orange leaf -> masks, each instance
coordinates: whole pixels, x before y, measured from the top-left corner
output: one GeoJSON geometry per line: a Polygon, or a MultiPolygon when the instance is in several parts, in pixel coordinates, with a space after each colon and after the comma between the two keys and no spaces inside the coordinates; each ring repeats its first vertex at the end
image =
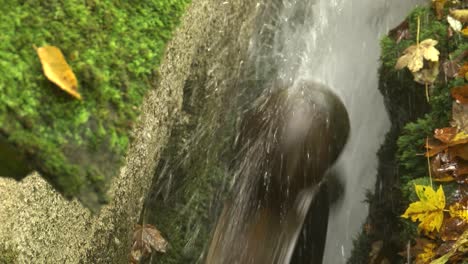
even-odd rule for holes
{"type": "Polygon", "coordinates": [[[468,80],[468,63],[465,63],[458,71],[457,76],[461,78],[464,78],[468,80]]]}
{"type": "Polygon", "coordinates": [[[451,94],[452,96],[458,103],[463,104],[467,104],[468,102],[468,85],[463,85],[465,86],[460,86],[452,88],[451,90],[451,94]]]}
{"type": "Polygon", "coordinates": [[[77,92],[78,87],[78,83],[76,78],[72,70],[66,61],[60,49],[54,46],[42,46],[44,47],[35,48],[41,62],[45,76],[51,81],[68,93],[76,98],[81,100],[81,95],[77,92]]]}
{"type": "Polygon", "coordinates": [[[457,128],[453,127],[447,127],[445,128],[435,129],[434,133],[434,137],[444,143],[450,143],[457,133],[457,128]]]}
{"type": "Polygon", "coordinates": [[[468,36],[468,27],[463,28],[460,32],[465,36],[468,36]]]}

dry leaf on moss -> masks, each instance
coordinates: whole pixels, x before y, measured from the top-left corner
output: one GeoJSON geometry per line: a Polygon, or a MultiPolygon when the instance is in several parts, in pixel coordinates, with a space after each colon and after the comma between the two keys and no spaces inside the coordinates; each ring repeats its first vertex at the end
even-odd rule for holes
{"type": "Polygon", "coordinates": [[[81,95],[77,92],[78,87],[78,83],[76,78],[72,70],[66,61],[60,49],[54,46],[42,46],[44,47],[35,48],[41,62],[45,76],[51,81],[68,93],[76,98],[81,100],[81,95]]]}
{"type": "Polygon", "coordinates": [[[452,10],[450,11],[450,15],[461,22],[465,23],[468,22],[468,9],[461,9],[457,10],[452,10]]]}
{"type": "Polygon", "coordinates": [[[457,76],[461,78],[466,78],[464,79],[468,80],[468,63],[465,63],[463,66],[462,65],[458,71],[457,76]]]}
{"type": "Polygon", "coordinates": [[[406,66],[412,72],[416,72],[422,69],[424,65],[424,59],[431,62],[437,62],[439,59],[439,51],[434,47],[438,42],[432,39],[426,39],[420,43],[411,46],[406,49],[403,54],[398,60],[395,66],[396,70],[402,69],[406,66]]]}
{"type": "Polygon", "coordinates": [[[451,89],[451,93],[452,97],[456,100],[457,103],[464,104],[468,104],[468,85],[463,85],[465,86],[461,86],[455,87],[451,89]]]}
{"type": "Polygon", "coordinates": [[[427,263],[434,258],[435,254],[434,249],[436,248],[436,244],[434,243],[432,243],[428,242],[430,243],[425,243],[420,254],[417,255],[415,262],[415,264],[423,264],[427,263]]]}
{"type": "Polygon", "coordinates": [[[450,216],[460,218],[467,222],[468,222],[468,205],[463,205],[459,203],[455,203],[449,207],[449,210],[450,216]]]}
{"type": "Polygon", "coordinates": [[[437,19],[442,19],[444,14],[443,11],[445,5],[447,1],[448,0],[432,0],[433,7],[435,11],[437,19]]]}
{"type": "Polygon", "coordinates": [[[457,32],[460,32],[462,29],[462,23],[458,20],[454,18],[451,16],[447,16],[447,21],[452,29],[457,32]]]}
{"type": "Polygon", "coordinates": [[[165,253],[167,246],[167,242],[162,236],[160,232],[154,226],[149,224],[145,224],[144,226],[136,225],[135,230],[133,234],[133,243],[131,253],[131,263],[138,263],[142,258],[151,254],[152,249],[159,252],[165,253]]]}
{"type": "Polygon", "coordinates": [[[435,231],[439,231],[444,217],[443,212],[445,205],[445,195],[441,185],[438,190],[434,191],[431,186],[415,185],[415,191],[420,201],[415,202],[411,203],[405,212],[402,216],[404,218],[410,218],[413,222],[420,221],[420,223],[418,226],[418,230],[423,231],[427,233],[435,231]]]}

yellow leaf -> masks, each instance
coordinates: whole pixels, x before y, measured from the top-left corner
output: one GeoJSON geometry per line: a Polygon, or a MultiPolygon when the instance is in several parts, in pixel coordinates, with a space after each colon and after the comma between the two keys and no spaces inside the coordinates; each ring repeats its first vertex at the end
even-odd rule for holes
{"type": "Polygon", "coordinates": [[[81,100],[81,95],[77,92],[78,87],[78,83],[76,78],[72,70],[66,61],[60,49],[54,46],[42,46],[44,47],[35,48],[41,62],[45,76],[51,81],[68,93],[76,98],[81,100]]]}
{"type": "Polygon", "coordinates": [[[415,190],[418,197],[421,200],[410,204],[405,213],[401,216],[405,218],[411,218],[412,222],[421,221],[417,229],[422,230],[427,233],[431,232],[435,230],[439,231],[442,224],[443,218],[443,212],[445,205],[445,195],[441,185],[437,191],[437,192],[433,190],[431,186],[415,185],[415,190]]]}
{"type": "Polygon", "coordinates": [[[462,29],[461,32],[464,36],[468,36],[468,27],[466,27],[462,29]]]}
{"type": "Polygon", "coordinates": [[[434,249],[436,248],[436,244],[432,243],[428,243],[424,245],[424,252],[421,253],[417,255],[416,260],[416,264],[424,263],[428,263],[436,254],[435,255],[434,249]]]}
{"type": "Polygon", "coordinates": [[[424,65],[424,58],[428,61],[435,62],[439,61],[439,52],[434,46],[438,44],[437,40],[427,39],[420,43],[411,46],[406,49],[403,54],[398,60],[395,66],[395,69],[401,69],[407,67],[412,72],[416,72],[422,69],[424,65]]]}
{"type": "Polygon", "coordinates": [[[461,9],[459,10],[452,10],[450,11],[450,15],[456,19],[464,23],[467,22],[468,22],[468,9],[461,9]]]}
{"type": "Polygon", "coordinates": [[[468,134],[463,131],[459,131],[451,141],[453,143],[459,141],[463,141],[467,139],[468,139],[468,134]]]}
{"type": "Polygon", "coordinates": [[[468,221],[468,209],[461,204],[459,203],[455,203],[449,207],[449,212],[451,217],[458,217],[464,220],[464,221],[468,221]]]}

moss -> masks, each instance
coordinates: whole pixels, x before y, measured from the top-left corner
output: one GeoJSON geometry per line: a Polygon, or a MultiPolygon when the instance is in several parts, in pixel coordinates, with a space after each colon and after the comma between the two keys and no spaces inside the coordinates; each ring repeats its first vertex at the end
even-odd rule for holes
{"type": "Polygon", "coordinates": [[[415,82],[412,75],[407,69],[397,70],[393,67],[406,48],[416,43],[417,17],[421,20],[420,40],[431,38],[439,41],[436,47],[440,52],[440,58],[441,63],[448,59],[454,59],[467,49],[466,41],[459,33],[450,38],[447,35],[448,24],[446,20],[438,21],[435,17],[433,10],[427,7],[418,7],[411,12],[407,18],[411,38],[398,43],[390,36],[384,37],[381,41],[381,62],[379,88],[384,96],[385,104],[391,118],[392,126],[379,153],[380,164],[376,186],[379,194],[374,195],[370,201],[370,210],[366,225],[372,228],[371,234],[360,236],[356,243],[359,247],[353,253],[351,259],[359,259],[364,256],[354,256],[367,251],[363,248],[367,247],[369,253],[372,241],[381,240],[385,242],[384,247],[387,251],[382,253],[393,263],[400,263],[403,259],[396,253],[402,250],[409,239],[413,238],[417,231],[417,224],[400,217],[409,203],[414,197],[414,182],[428,182],[427,171],[427,161],[423,154],[426,137],[431,136],[435,128],[448,126],[451,115],[451,104],[450,89],[461,84],[464,80],[456,79],[446,82],[443,71],[430,89],[430,102],[426,102],[424,86],[415,82]]]}
{"type": "Polygon", "coordinates": [[[117,171],[130,141],[129,132],[138,114],[138,109],[147,90],[152,88],[151,84],[163,54],[165,45],[185,8],[190,0],[144,1],[131,2],[106,0],[66,1],[23,1],[15,0],[0,6],[0,11],[5,19],[0,24],[0,98],[0,134],[5,135],[9,143],[26,155],[33,168],[38,170],[59,190],[68,196],[75,196],[90,186],[88,182],[106,184],[117,171]],[[32,45],[56,45],[62,50],[79,81],[79,91],[83,97],[83,101],[75,100],[46,79],[42,72],[41,65],[32,45]],[[93,161],[103,155],[109,158],[109,163],[104,166],[93,161]],[[99,179],[107,179],[95,181],[85,166],[91,166],[99,179]]]}
{"type": "Polygon", "coordinates": [[[4,245],[0,244],[0,264],[8,264],[15,263],[17,258],[18,254],[17,252],[11,249],[6,248],[4,245]]]}

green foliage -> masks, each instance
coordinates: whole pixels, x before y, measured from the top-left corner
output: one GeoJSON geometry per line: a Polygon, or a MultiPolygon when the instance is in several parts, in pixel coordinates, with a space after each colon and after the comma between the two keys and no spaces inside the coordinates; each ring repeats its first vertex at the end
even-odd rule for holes
{"type": "Polygon", "coordinates": [[[32,162],[43,163],[40,169],[58,189],[69,195],[76,195],[83,184],[94,177],[109,176],[117,171],[119,163],[128,148],[130,128],[138,114],[138,109],[147,90],[152,88],[151,84],[164,52],[164,47],[186,6],[190,0],[114,1],[110,0],[30,1],[13,0],[0,6],[2,17],[0,24],[0,125],[0,134],[19,149],[37,156],[32,162]],[[79,81],[79,91],[83,97],[83,101],[75,100],[46,79],[42,72],[41,64],[32,46],[57,45],[63,52],[79,81]],[[74,164],[82,166],[104,154],[114,163],[113,169],[97,168],[94,172],[99,174],[88,179],[86,169],[73,170],[74,164]]]}
{"type": "Polygon", "coordinates": [[[347,260],[347,264],[355,264],[368,263],[369,255],[369,249],[371,248],[371,244],[373,240],[372,238],[371,238],[363,232],[361,232],[358,236],[353,242],[353,246],[351,254],[351,257],[347,260]]]}

